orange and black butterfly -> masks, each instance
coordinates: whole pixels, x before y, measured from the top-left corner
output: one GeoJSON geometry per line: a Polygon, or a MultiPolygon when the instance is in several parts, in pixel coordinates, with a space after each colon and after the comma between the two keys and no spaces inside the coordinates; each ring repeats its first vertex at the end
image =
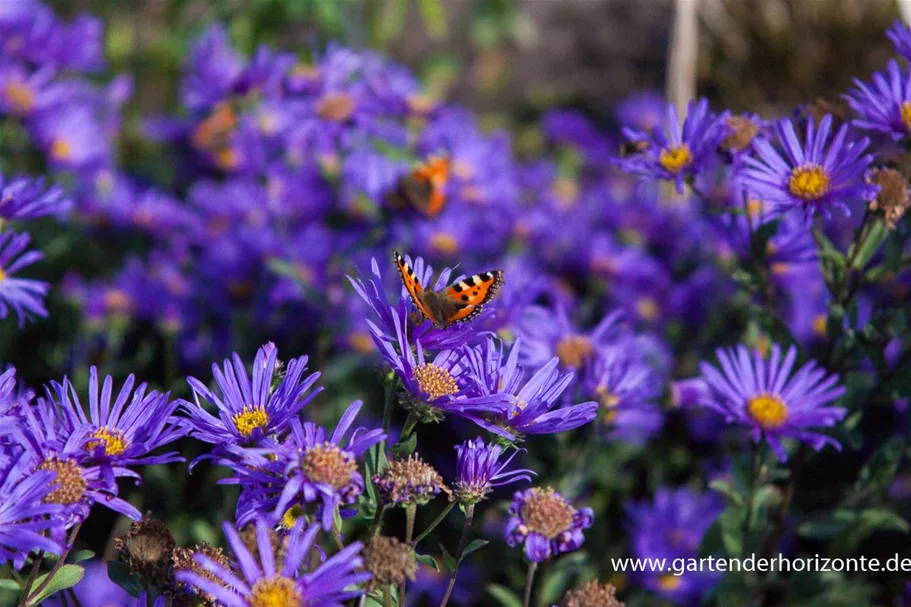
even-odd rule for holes
{"type": "Polygon", "coordinates": [[[238,117],[230,105],[225,102],[215,107],[211,113],[197,125],[191,136],[191,141],[194,147],[201,151],[216,151],[227,146],[231,135],[236,129],[238,125],[238,117]]]}
{"type": "Polygon", "coordinates": [[[427,217],[432,219],[441,213],[446,204],[446,194],[445,190],[450,177],[450,158],[444,154],[431,157],[426,161],[419,164],[410,172],[399,179],[394,190],[389,195],[392,206],[402,208],[410,206],[427,217]]]}
{"type": "Polygon", "coordinates": [[[469,321],[481,313],[483,306],[493,298],[503,283],[503,272],[499,270],[490,271],[465,278],[439,292],[425,288],[421,285],[412,268],[398,252],[394,251],[394,260],[407,290],[416,306],[424,316],[432,321],[435,326],[442,329],[456,323],[469,321]]]}

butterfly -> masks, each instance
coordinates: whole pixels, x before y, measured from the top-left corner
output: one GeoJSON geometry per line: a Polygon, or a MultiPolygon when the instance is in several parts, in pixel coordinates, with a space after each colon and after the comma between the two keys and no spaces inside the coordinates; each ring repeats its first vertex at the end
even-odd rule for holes
{"type": "Polygon", "coordinates": [[[650,146],[649,142],[644,140],[637,141],[632,141],[621,144],[618,154],[621,158],[624,158],[645,152],[650,146]]]}
{"type": "Polygon", "coordinates": [[[399,208],[410,206],[429,218],[434,218],[445,208],[446,200],[445,188],[449,180],[451,160],[447,155],[436,155],[419,164],[409,173],[400,178],[395,187],[389,196],[392,205],[399,208]]]}
{"type": "Polygon", "coordinates": [[[503,283],[503,272],[499,270],[490,271],[468,277],[438,292],[431,289],[426,289],[421,285],[412,268],[398,252],[394,251],[394,261],[401,275],[403,282],[415,305],[425,317],[431,320],[435,326],[442,329],[456,323],[467,322],[481,313],[483,306],[493,298],[503,283]]]}

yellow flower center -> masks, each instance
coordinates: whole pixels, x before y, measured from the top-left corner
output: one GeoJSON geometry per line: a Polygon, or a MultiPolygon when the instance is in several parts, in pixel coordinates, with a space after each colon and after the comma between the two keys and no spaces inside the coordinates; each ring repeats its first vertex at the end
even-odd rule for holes
{"type": "Polygon", "coordinates": [[[58,138],[52,143],[50,152],[53,159],[64,162],[72,159],[73,151],[71,144],[64,139],[60,139],[58,138]]]}
{"type": "Polygon", "coordinates": [[[294,580],[281,576],[269,579],[261,579],[253,586],[249,601],[250,607],[301,607],[303,600],[295,585],[294,580]]]}
{"type": "Polygon", "coordinates": [[[349,484],[357,468],[356,460],[348,453],[343,451],[336,446],[327,442],[321,445],[316,445],[308,449],[303,456],[301,462],[301,467],[306,477],[313,482],[328,485],[337,490],[342,488],[349,484]]]}
{"type": "Polygon", "coordinates": [[[640,297],[637,301],[635,307],[637,315],[644,320],[651,321],[655,320],[659,316],[660,310],[654,299],[649,297],[640,297]]]}
{"type": "Polygon", "coordinates": [[[117,456],[123,453],[126,449],[128,444],[122,433],[116,430],[113,431],[106,427],[102,427],[92,434],[93,440],[86,442],[86,448],[89,452],[93,452],[99,444],[104,447],[104,451],[107,456],[117,456]]]}
{"type": "Polygon", "coordinates": [[[359,353],[364,354],[369,354],[373,352],[376,346],[374,342],[368,333],[361,331],[355,331],[349,335],[348,342],[351,347],[359,353]]]}
{"type": "Polygon", "coordinates": [[[5,96],[17,114],[23,115],[29,113],[33,108],[35,104],[35,97],[33,92],[26,84],[19,82],[12,82],[6,87],[5,96]]]}
{"type": "Polygon", "coordinates": [[[44,497],[44,502],[68,505],[80,502],[83,498],[88,486],[83,476],[81,467],[72,460],[64,460],[53,458],[44,461],[37,466],[37,470],[51,470],[57,475],[53,481],[57,488],[44,497]]]}
{"type": "Polygon", "coordinates": [[[787,419],[788,415],[788,409],[786,405],[780,398],[768,394],[764,394],[750,399],[747,404],[747,409],[750,415],[765,429],[773,429],[781,427],[787,419]]]}
{"type": "Polygon", "coordinates": [[[2,282],[6,277],[6,272],[0,266],[0,282],[2,282]]]}
{"type": "Polygon", "coordinates": [[[812,329],[814,334],[821,337],[825,337],[827,334],[827,316],[824,314],[820,314],[815,316],[812,322],[812,329]]]}
{"type": "Polygon", "coordinates": [[[240,413],[235,414],[232,418],[234,424],[240,434],[245,437],[250,437],[256,428],[265,429],[269,422],[269,418],[263,406],[254,406],[252,404],[244,407],[240,413]]]}
{"type": "Polygon", "coordinates": [[[297,521],[303,514],[303,510],[300,505],[296,504],[287,510],[282,517],[280,524],[283,529],[288,530],[292,529],[297,521]]]}
{"type": "Polygon", "coordinates": [[[240,156],[233,148],[226,147],[217,152],[215,156],[216,165],[223,170],[231,170],[236,168],[239,164],[240,156]]]}
{"type": "Polygon", "coordinates": [[[587,337],[576,335],[570,335],[563,338],[557,345],[556,350],[556,354],[563,366],[567,368],[576,369],[584,365],[593,354],[594,348],[591,342],[587,337]]]}
{"type": "Polygon", "coordinates": [[[686,143],[681,145],[663,149],[660,153],[659,158],[660,165],[666,170],[675,174],[689,166],[692,162],[692,155],[689,147],[686,143]]]}
{"type": "Polygon", "coordinates": [[[439,232],[432,235],[430,239],[430,244],[433,250],[439,254],[450,256],[458,252],[459,248],[459,243],[455,237],[448,233],[443,232],[439,232]]]}
{"type": "Polygon", "coordinates": [[[911,131],[911,101],[906,101],[901,104],[900,109],[901,121],[906,130],[911,131]]]}
{"type": "Polygon", "coordinates": [[[747,202],[747,212],[750,218],[754,219],[759,217],[762,213],[764,205],[762,201],[754,198],[750,198],[747,202]]]}
{"type": "Polygon", "coordinates": [[[420,390],[428,395],[428,399],[432,401],[442,397],[454,394],[458,392],[458,385],[456,381],[449,371],[430,363],[424,363],[414,369],[413,373],[414,377],[418,384],[420,390]]]}
{"type": "Polygon", "coordinates": [[[671,574],[663,574],[658,580],[658,584],[661,590],[668,592],[676,590],[680,585],[682,581],[681,577],[671,574]]]}
{"type": "Polygon", "coordinates": [[[830,179],[828,174],[824,168],[817,164],[805,164],[793,169],[789,181],[789,190],[791,194],[803,200],[814,200],[819,198],[828,192],[830,185],[830,179]]]}

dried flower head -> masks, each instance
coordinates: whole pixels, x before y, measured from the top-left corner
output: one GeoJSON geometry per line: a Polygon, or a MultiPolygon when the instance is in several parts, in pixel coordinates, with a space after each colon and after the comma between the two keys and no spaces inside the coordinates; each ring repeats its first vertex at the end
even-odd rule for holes
{"type": "Polygon", "coordinates": [[[124,535],[115,539],[113,544],[115,549],[119,552],[121,560],[130,567],[131,572],[139,576],[145,581],[153,585],[164,585],[168,577],[172,553],[176,545],[173,536],[164,523],[147,515],[139,521],[132,523],[129,531],[124,535]]]}
{"type": "Polygon", "coordinates": [[[869,210],[874,211],[882,211],[885,219],[890,228],[894,229],[911,205],[911,196],[909,196],[909,185],[907,179],[896,170],[888,168],[875,168],[870,171],[867,178],[868,182],[879,186],[880,190],[875,199],[869,203],[869,210]]]}
{"type": "Polygon", "coordinates": [[[562,607],[625,607],[625,603],[618,600],[615,597],[616,590],[614,586],[608,583],[601,583],[596,580],[591,580],[574,589],[570,590],[565,593],[560,605],[562,607]]]}
{"type": "Polygon", "coordinates": [[[375,536],[368,541],[363,549],[364,567],[371,573],[373,577],[369,584],[370,591],[379,586],[393,585],[397,586],[404,584],[406,580],[415,581],[418,568],[412,549],[408,544],[401,542],[396,538],[384,536],[375,536]]]}
{"type": "MultiPolygon", "coordinates": [[[[284,561],[288,546],[288,536],[271,528],[268,530],[272,549],[277,567],[282,568],[284,561]]],[[[254,558],[259,558],[258,547],[257,529],[255,523],[250,523],[243,527],[238,533],[243,544],[254,558]]],[[[287,528],[288,532],[294,526],[293,524],[287,528]]]]}
{"type": "Polygon", "coordinates": [[[452,492],[445,484],[440,474],[430,465],[424,462],[416,455],[411,455],[408,459],[392,461],[384,472],[374,477],[373,481],[377,488],[390,503],[405,506],[415,504],[424,504],[441,492],[446,493],[448,498],[452,500],[452,492]]]}
{"type": "Polygon", "coordinates": [[[232,564],[222,549],[204,543],[188,548],[179,547],[172,550],[171,561],[171,578],[172,582],[170,595],[177,605],[193,605],[197,604],[203,607],[215,607],[220,604],[214,596],[177,580],[176,574],[181,571],[188,571],[200,576],[214,583],[221,583],[220,579],[212,573],[203,568],[195,559],[196,555],[203,555],[218,563],[227,570],[232,569],[232,564]]]}
{"type": "Polygon", "coordinates": [[[746,149],[759,132],[759,127],[755,121],[744,115],[728,117],[726,121],[728,129],[728,135],[720,142],[720,147],[723,151],[732,152],[738,152],[746,149]]]}

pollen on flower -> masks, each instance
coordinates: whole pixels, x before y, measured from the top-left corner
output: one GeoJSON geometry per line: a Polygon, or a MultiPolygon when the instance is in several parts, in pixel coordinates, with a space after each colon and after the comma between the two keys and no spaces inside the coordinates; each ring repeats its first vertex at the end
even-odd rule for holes
{"type": "Polygon", "coordinates": [[[37,466],[37,470],[49,470],[57,474],[53,482],[58,487],[43,498],[46,503],[71,504],[80,502],[83,498],[88,486],[82,472],[81,467],[72,460],[67,459],[49,458],[37,466]]]}
{"type": "Polygon", "coordinates": [[[6,272],[2,269],[4,268],[0,267],[0,282],[2,282],[6,277],[6,272]]]}
{"type": "Polygon", "coordinates": [[[270,579],[261,579],[253,586],[249,602],[250,607],[299,607],[302,603],[302,598],[293,579],[278,576],[270,579]]]}
{"type": "Polygon", "coordinates": [[[614,409],[620,402],[621,398],[610,390],[607,386],[598,386],[595,391],[596,393],[597,399],[602,408],[609,409],[614,409]]]}
{"type": "Polygon", "coordinates": [[[812,325],[813,333],[820,337],[825,337],[827,334],[827,314],[818,314],[813,318],[812,325]]]}
{"type": "Polygon", "coordinates": [[[654,298],[643,296],[636,301],[635,307],[637,315],[643,320],[652,321],[658,318],[660,311],[659,307],[654,298]]]}
{"type": "Polygon", "coordinates": [[[682,581],[680,576],[677,576],[669,573],[661,576],[658,580],[658,584],[661,589],[666,592],[670,592],[676,590],[680,585],[682,581]]]}
{"type": "Polygon", "coordinates": [[[830,177],[824,168],[817,164],[812,164],[808,163],[794,168],[791,173],[789,180],[789,190],[791,194],[803,200],[814,200],[820,198],[828,192],[830,185],[830,177]]]}
{"type": "Polygon", "coordinates": [[[553,539],[572,528],[574,521],[576,510],[569,502],[555,492],[553,488],[531,488],[521,508],[521,517],[529,532],[535,532],[549,539],[553,539]]]}
{"type": "Polygon", "coordinates": [[[305,476],[312,482],[329,485],[336,490],[343,488],[351,482],[353,475],[357,468],[357,464],[353,456],[347,452],[342,450],[337,446],[326,442],[321,445],[316,445],[308,449],[301,458],[301,468],[305,476]]]}
{"type": "Polygon", "coordinates": [[[53,159],[59,162],[65,162],[72,159],[73,153],[72,145],[67,140],[60,138],[54,140],[51,146],[50,154],[53,159]]]}
{"type": "Polygon", "coordinates": [[[459,251],[459,244],[457,239],[449,233],[441,232],[433,234],[430,238],[430,245],[433,250],[442,255],[453,255],[459,251]]]}
{"type": "Polygon", "coordinates": [[[458,385],[455,379],[448,370],[437,366],[432,363],[425,363],[420,365],[413,370],[414,377],[418,384],[420,390],[428,395],[428,400],[433,401],[444,396],[448,396],[457,393],[459,389],[458,385]]]}
{"type": "Polygon", "coordinates": [[[338,122],[343,122],[349,118],[353,113],[356,107],[356,103],[354,99],[345,93],[336,92],[338,93],[329,93],[323,96],[316,106],[317,115],[321,118],[338,122]]]}
{"type": "Polygon", "coordinates": [[[904,101],[900,107],[900,111],[901,121],[906,130],[911,131],[911,101],[904,101]]]}
{"type": "Polygon", "coordinates": [[[570,335],[563,338],[556,346],[556,354],[563,366],[572,369],[577,369],[583,366],[590,358],[594,352],[594,347],[590,340],[586,337],[578,335],[570,335]]]}
{"type": "Polygon", "coordinates": [[[232,420],[239,433],[246,438],[250,437],[256,428],[265,429],[269,422],[269,418],[263,406],[256,406],[252,404],[244,407],[241,412],[234,415],[232,420]]]}
{"type": "Polygon", "coordinates": [[[4,92],[6,98],[12,106],[16,113],[22,115],[27,114],[34,108],[35,102],[35,96],[32,90],[26,84],[19,82],[12,82],[6,88],[4,92]]]}
{"type": "Polygon", "coordinates": [[[299,504],[295,504],[284,513],[280,522],[281,527],[286,530],[291,530],[294,526],[299,518],[303,515],[303,509],[299,504]]]}
{"type": "Polygon", "coordinates": [[[783,425],[787,419],[788,415],[788,409],[785,403],[778,397],[766,394],[763,394],[750,399],[747,404],[747,409],[750,415],[761,426],[766,429],[774,429],[783,425]]]}
{"type": "Polygon", "coordinates": [[[659,162],[662,167],[669,172],[675,174],[691,165],[693,158],[689,146],[685,143],[680,145],[662,149],[659,155],[659,162]]]}
{"type": "Polygon", "coordinates": [[[112,430],[107,427],[101,427],[92,434],[93,440],[88,441],[85,446],[86,450],[93,453],[98,446],[103,446],[105,455],[113,457],[120,455],[126,450],[128,443],[121,432],[116,430],[112,430]]]}

